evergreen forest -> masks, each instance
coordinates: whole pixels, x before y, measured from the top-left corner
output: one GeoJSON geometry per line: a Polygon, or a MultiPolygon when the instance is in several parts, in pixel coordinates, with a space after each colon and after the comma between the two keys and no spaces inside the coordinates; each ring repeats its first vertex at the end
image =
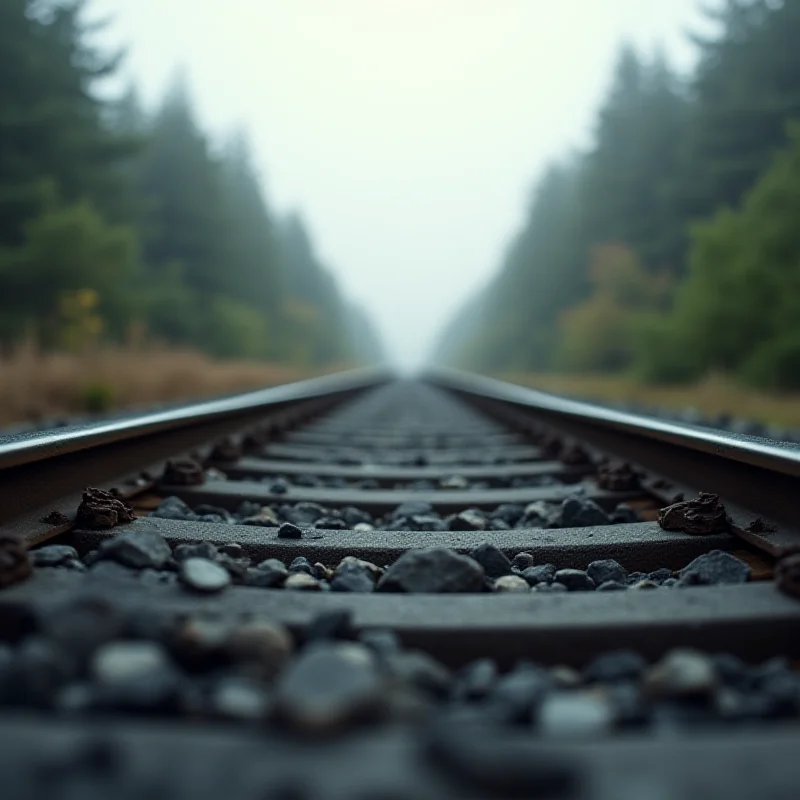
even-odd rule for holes
{"type": "Polygon", "coordinates": [[[647,383],[690,383],[712,372],[727,375],[745,384],[777,391],[800,389],[800,2],[796,0],[711,0],[703,6],[707,24],[691,35],[699,56],[691,75],[678,75],[662,51],[642,53],[629,46],[621,47],[610,85],[597,113],[590,146],[565,156],[542,172],[531,194],[523,227],[512,237],[493,280],[454,317],[438,344],[436,360],[452,365],[496,373],[557,371],[635,376],[647,383]]]}
{"type": "Polygon", "coordinates": [[[93,342],[123,343],[131,339],[195,348],[216,357],[265,359],[313,367],[379,360],[380,345],[365,313],[347,302],[319,256],[308,224],[297,214],[282,216],[271,211],[245,134],[236,131],[221,142],[212,142],[200,127],[185,80],[178,75],[155,109],[143,109],[135,88],[109,101],[103,82],[118,74],[125,54],[103,52],[95,45],[99,26],[93,21],[90,3],[81,1],[1,0],[0,11],[0,343],[3,347],[29,336],[44,348],[77,348],[93,342]]]}

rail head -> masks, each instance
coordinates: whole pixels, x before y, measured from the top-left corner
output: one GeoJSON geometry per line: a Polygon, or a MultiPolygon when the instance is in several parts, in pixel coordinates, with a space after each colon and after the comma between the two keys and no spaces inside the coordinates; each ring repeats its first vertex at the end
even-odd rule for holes
{"type": "Polygon", "coordinates": [[[510,410],[550,427],[555,433],[584,442],[603,452],[639,465],[656,482],[664,486],[662,493],[664,502],[673,502],[687,490],[712,492],[723,498],[727,507],[755,513],[763,517],[762,524],[748,526],[736,532],[753,544],[775,555],[800,547],[800,503],[798,499],[798,478],[800,474],[800,446],[660,419],[646,415],[622,411],[550,394],[475,374],[452,369],[439,368],[427,371],[424,378],[433,384],[452,391],[468,399],[490,401],[501,414],[510,410]]]}
{"type": "Polygon", "coordinates": [[[376,386],[389,380],[392,376],[388,369],[376,366],[355,369],[212,400],[196,402],[159,411],[127,415],[122,418],[72,426],[51,430],[0,436],[0,469],[20,466],[106,445],[138,438],[162,431],[179,429],[215,420],[222,421],[251,411],[275,409],[300,401],[333,396],[376,386]]]}
{"type": "Polygon", "coordinates": [[[770,469],[787,475],[800,476],[800,445],[703,427],[620,410],[559,396],[473,373],[449,368],[437,368],[426,371],[425,378],[438,385],[471,395],[499,401],[524,409],[539,411],[567,420],[578,420],[609,429],[627,432],[758,467],[770,469]]]}

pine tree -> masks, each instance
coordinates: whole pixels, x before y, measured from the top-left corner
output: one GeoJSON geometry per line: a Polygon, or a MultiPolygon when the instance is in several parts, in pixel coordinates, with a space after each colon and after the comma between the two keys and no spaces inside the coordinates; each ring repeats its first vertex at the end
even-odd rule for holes
{"type": "Polygon", "coordinates": [[[720,9],[707,11],[710,20],[717,23],[719,34],[715,37],[694,37],[700,49],[700,60],[693,87],[694,103],[684,177],[684,202],[689,215],[696,218],[712,213],[721,206],[734,207],[770,163],[776,151],[786,143],[786,122],[800,117],[800,54],[796,45],[800,32],[800,8],[796,2],[785,2],[777,6],[767,0],[727,0],[720,9]]]}
{"type": "Polygon", "coordinates": [[[154,269],[170,264],[180,265],[186,285],[201,298],[224,291],[227,278],[226,263],[229,231],[225,224],[222,171],[218,162],[213,159],[207,142],[196,122],[185,77],[181,74],[176,77],[151,127],[148,145],[141,159],[138,185],[157,223],[144,242],[145,261],[154,269]]]}

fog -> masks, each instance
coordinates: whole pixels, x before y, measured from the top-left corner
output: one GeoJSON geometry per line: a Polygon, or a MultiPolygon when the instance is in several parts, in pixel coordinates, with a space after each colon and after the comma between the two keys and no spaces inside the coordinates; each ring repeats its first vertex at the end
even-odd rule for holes
{"type": "Polygon", "coordinates": [[[220,136],[241,122],[249,131],[270,202],[280,210],[301,209],[315,235],[322,256],[347,295],[367,307],[394,362],[407,367],[422,362],[442,326],[464,300],[485,283],[498,264],[506,242],[521,221],[534,179],[547,161],[586,143],[591,136],[591,121],[608,82],[618,47],[624,39],[645,48],[661,44],[681,70],[691,66],[694,51],[684,32],[697,22],[696,0],[356,0],[168,0],[104,0],[92,6],[114,20],[104,41],[129,45],[125,76],[134,78],[148,104],[156,102],[178,65],[186,67],[200,119],[206,128],[220,136]]]}

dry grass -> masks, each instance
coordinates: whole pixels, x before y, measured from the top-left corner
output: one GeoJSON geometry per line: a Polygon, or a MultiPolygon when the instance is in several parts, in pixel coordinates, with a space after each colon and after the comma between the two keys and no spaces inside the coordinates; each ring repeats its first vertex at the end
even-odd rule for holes
{"type": "Polygon", "coordinates": [[[719,375],[713,375],[690,387],[661,387],[645,386],[623,377],[595,375],[518,374],[497,376],[503,379],[549,392],[593,399],[614,403],[634,402],[649,406],[679,409],[694,408],[706,415],[728,414],[735,417],[789,427],[800,427],[800,395],[773,395],[745,388],[719,375]]]}
{"type": "Polygon", "coordinates": [[[39,420],[53,416],[81,414],[92,410],[97,403],[110,409],[140,407],[162,402],[178,402],[239,392],[308,378],[321,372],[282,365],[233,361],[219,362],[197,352],[162,348],[103,348],[82,354],[42,354],[32,343],[24,343],[8,354],[0,357],[0,424],[39,420]]]}

